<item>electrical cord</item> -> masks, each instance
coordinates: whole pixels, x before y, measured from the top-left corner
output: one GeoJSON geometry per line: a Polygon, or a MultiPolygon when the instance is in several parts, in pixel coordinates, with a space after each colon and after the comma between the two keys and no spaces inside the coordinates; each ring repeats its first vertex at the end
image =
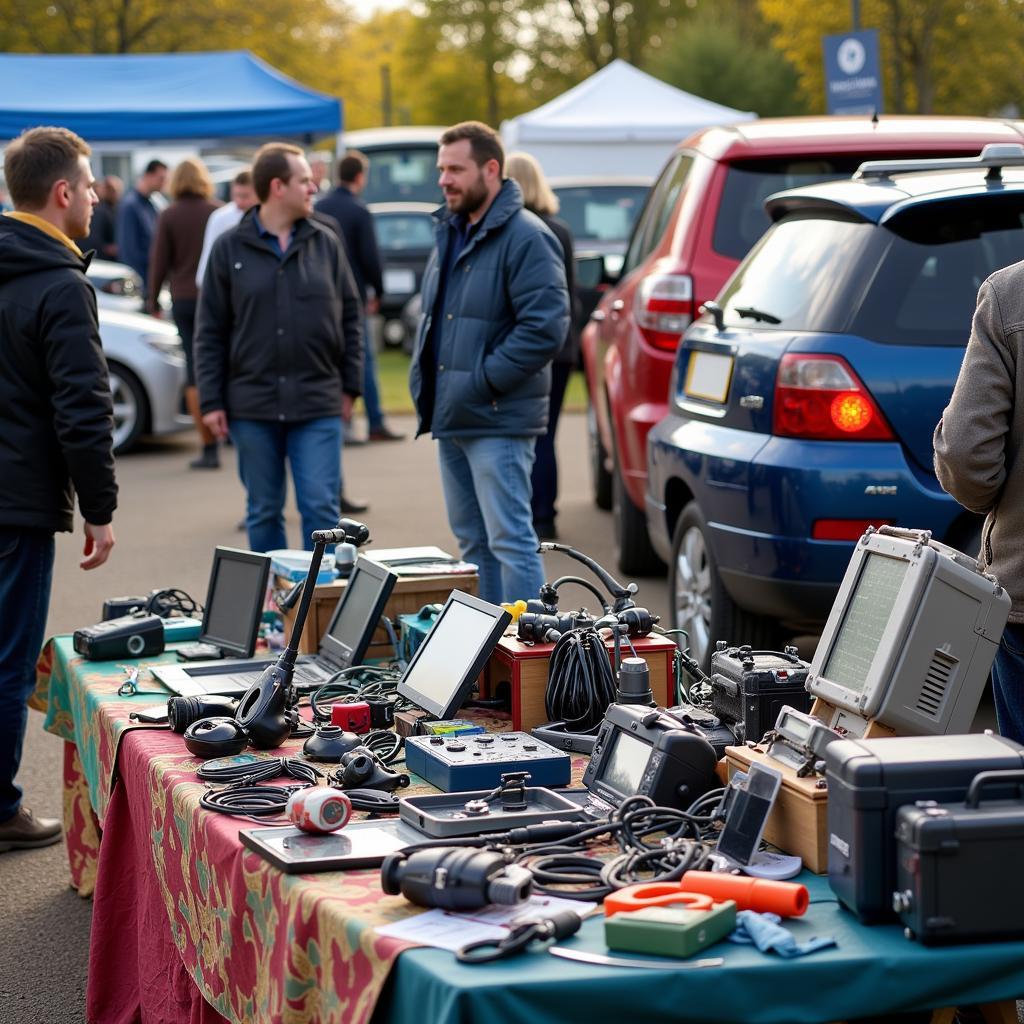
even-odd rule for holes
{"type": "Polygon", "coordinates": [[[323,774],[307,762],[293,758],[269,757],[237,762],[229,760],[219,759],[201,764],[197,770],[197,776],[203,781],[228,785],[249,785],[285,775],[309,784],[318,784],[323,778],[323,774]]]}
{"type": "Polygon", "coordinates": [[[349,797],[354,810],[370,812],[375,814],[398,813],[399,809],[399,798],[396,793],[389,793],[380,790],[358,789],[344,789],[345,794],[349,797]]]}
{"type": "Polygon", "coordinates": [[[572,575],[565,575],[555,580],[550,586],[551,589],[557,592],[562,585],[570,583],[578,585],[586,589],[596,597],[602,610],[607,613],[610,609],[610,605],[604,596],[593,583],[578,576],[572,575]]]}
{"type": "Polygon", "coordinates": [[[313,690],[307,698],[316,722],[329,722],[331,717],[330,706],[335,703],[350,703],[362,701],[370,697],[392,701],[397,709],[407,702],[397,696],[396,689],[402,673],[395,669],[372,666],[355,666],[339,671],[326,682],[313,690]]]}
{"type": "Polygon", "coordinates": [[[170,618],[176,613],[181,616],[201,616],[203,612],[203,606],[182,589],[178,588],[168,588],[153,591],[146,600],[145,609],[148,613],[157,615],[163,618],[170,618]]]}
{"type": "Polygon", "coordinates": [[[398,760],[404,760],[404,756],[399,757],[404,748],[405,742],[404,737],[400,736],[395,732],[388,730],[373,730],[363,738],[362,745],[366,747],[385,765],[390,764],[398,760]]]}
{"type": "Polygon", "coordinates": [[[305,785],[288,786],[250,785],[208,791],[200,798],[200,805],[205,809],[234,816],[257,817],[278,816],[283,814],[290,796],[305,785]]]}
{"type": "Polygon", "coordinates": [[[550,660],[548,681],[545,693],[545,710],[549,721],[564,720],[566,732],[583,733],[596,731],[603,719],[607,707],[616,701],[616,683],[603,640],[595,629],[589,627],[570,631],[562,635],[555,644],[550,660]]]}

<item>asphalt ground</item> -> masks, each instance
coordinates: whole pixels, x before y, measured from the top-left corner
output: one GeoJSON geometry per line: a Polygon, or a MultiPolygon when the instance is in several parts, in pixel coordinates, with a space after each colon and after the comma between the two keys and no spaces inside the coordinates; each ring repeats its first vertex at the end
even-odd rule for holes
{"type": "MultiPolygon", "coordinates": [[[[117,545],[107,565],[86,575],[78,568],[82,542],[80,521],[76,533],[59,535],[47,636],[98,621],[105,597],[148,592],[151,588],[177,586],[204,600],[213,548],[219,544],[245,547],[245,535],[236,529],[243,512],[244,493],[236,473],[233,449],[225,449],[220,471],[191,471],[186,464],[195,453],[190,433],[152,442],[117,461],[121,503],[115,519],[117,545]]],[[[63,843],[43,850],[10,853],[0,856],[0,1024],[67,1024],[84,1021],[91,904],[71,890],[63,843]]],[[[392,427],[410,434],[405,441],[345,448],[343,460],[347,492],[372,503],[364,518],[380,547],[435,544],[455,553],[456,546],[447,524],[433,442],[426,438],[412,440],[413,421],[406,417],[392,417],[392,427]]],[[[616,574],[609,514],[597,510],[590,499],[584,416],[570,413],[562,418],[558,441],[561,478],[558,526],[561,540],[589,554],[616,574]]],[[[39,815],[61,817],[62,742],[42,730],[42,715],[31,711],[20,778],[27,802],[39,815]]],[[[668,596],[664,579],[639,579],[638,601],[668,621],[668,596]]],[[[547,579],[584,569],[564,556],[546,556],[547,579]]],[[[288,511],[289,543],[299,547],[299,523],[291,494],[288,511]]],[[[588,593],[566,589],[566,606],[591,603],[588,593]]],[[[812,639],[801,641],[801,655],[811,657],[812,639]]]]}

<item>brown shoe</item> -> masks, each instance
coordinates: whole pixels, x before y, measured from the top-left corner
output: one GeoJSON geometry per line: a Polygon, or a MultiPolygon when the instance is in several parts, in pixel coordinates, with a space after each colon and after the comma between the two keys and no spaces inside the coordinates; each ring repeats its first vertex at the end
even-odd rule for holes
{"type": "Polygon", "coordinates": [[[377,429],[371,430],[368,435],[368,440],[372,442],[385,441],[383,442],[400,441],[405,440],[405,435],[394,431],[385,425],[377,429]]]}
{"type": "Polygon", "coordinates": [[[23,805],[15,815],[0,824],[0,854],[11,850],[39,848],[55,844],[60,841],[62,833],[60,820],[49,818],[36,818],[31,810],[23,805]]]}

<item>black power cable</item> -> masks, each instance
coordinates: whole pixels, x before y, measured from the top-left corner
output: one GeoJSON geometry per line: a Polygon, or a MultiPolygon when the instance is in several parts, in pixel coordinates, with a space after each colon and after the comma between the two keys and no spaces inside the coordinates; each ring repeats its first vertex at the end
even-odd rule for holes
{"type": "Polygon", "coordinates": [[[545,709],[549,721],[564,721],[566,732],[583,733],[596,731],[602,721],[608,706],[616,701],[616,687],[614,675],[604,643],[599,633],[594,628],[581,628],[563,634],[555,645],[550,658],[548,683],[545,693],[545,709]]]}

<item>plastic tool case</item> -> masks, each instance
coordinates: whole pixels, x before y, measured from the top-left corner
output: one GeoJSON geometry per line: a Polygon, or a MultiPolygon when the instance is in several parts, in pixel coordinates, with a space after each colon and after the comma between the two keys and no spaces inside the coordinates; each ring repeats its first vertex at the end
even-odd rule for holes
{"type": "MultiPolygon", "coordinates": [[[[829,839],[828,862],[829,882],[838,899],[867,923],[896,919],[892,898],[896,887],[896,821],[899,808],[925,800],[947,803],[964,800],[975,776],[984,771],[1024,770],[1024,747],[1011,740],[986,733],[965,735],[900,737],[836,741],[826,749],[829,839]]],[[[991,799],[1012,799],[1016,794],[1016,785],[1006,782],[990,790],[991,799]]]]}
{"type": "Polygon", "coordinates": [[[930,801],[902,807],[898,812],[896,836],[898,845],[897,880],[893,903],[910,936],[926,944],[1003,939],[1024,934],[1024,887],[1012,875],[1024,860],[1024,799],[1002,800],[989,799],[989,795],[1007,784],[1024,785],[1024,771],[980,773],[971,783],[965,803],[939,804],[930,801]]]}

